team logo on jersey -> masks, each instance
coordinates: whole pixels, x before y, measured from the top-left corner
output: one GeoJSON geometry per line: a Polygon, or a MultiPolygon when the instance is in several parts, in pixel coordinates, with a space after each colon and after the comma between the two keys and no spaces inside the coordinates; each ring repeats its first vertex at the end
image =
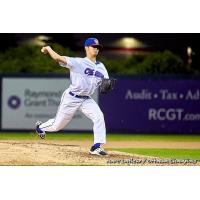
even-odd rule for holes
{"type": "Polygon", "coordinates": [[[97,71],[93,70],[95,69],[86,68],[84,72],[86,74],[89,76],[93,76],[93,75],[100,78],[103,78],[104,76],[101,72],[97,71]]]}

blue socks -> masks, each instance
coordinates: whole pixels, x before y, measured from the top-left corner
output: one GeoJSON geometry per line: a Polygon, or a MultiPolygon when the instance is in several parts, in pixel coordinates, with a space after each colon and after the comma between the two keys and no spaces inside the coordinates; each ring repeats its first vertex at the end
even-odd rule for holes
{"type": "Polygon", "coordinates": [[[39,133],[43,133],[43,132],[39,127],[39,125],[36,129],[37,132],[39,133]]]}
{"type": "Polygon", "coordinates": [[[96,143],[93,145],[94,149],[100,148],[101,143],[96,143]]]}

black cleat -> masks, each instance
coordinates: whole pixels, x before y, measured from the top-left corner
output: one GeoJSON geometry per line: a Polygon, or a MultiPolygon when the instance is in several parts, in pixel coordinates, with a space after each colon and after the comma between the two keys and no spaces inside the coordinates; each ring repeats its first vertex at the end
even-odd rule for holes
{"type": "Polygon", "coordinates": [[[100,148],[95,148],[92,146],[89,153],[93,155],[97,155],[104,156],[108,155],[104,150],[103,148],[99,147],[100,148]]]}
{"type": "Polygon", "coordinates": [[[43,123],[41,121],[37,121],[36,123],[36,127],[35,130],[37,134],[41,139],[45,139],[45,134],[46,136],[45,131],[43,131],[38,127],[43,123]]]}

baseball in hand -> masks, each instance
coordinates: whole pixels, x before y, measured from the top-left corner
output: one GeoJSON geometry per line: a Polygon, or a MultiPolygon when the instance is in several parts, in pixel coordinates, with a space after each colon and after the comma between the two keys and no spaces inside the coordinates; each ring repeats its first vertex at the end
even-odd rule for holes
{"type": "Polygon", "coordinates": [[[49,53],[48,52],[47,47],[42,47],[41,52],[45,54],[49,53]]]}

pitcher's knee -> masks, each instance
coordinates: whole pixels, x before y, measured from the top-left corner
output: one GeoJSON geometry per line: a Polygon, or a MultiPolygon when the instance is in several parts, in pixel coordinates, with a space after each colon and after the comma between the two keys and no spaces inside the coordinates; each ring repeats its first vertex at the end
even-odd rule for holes
{"type": "Polygon", "coordinates": [[[97,116],[95,117],[94,122],[100,122],[104,121],[104,116],[102,112],[99,112],[97,116]]]}

